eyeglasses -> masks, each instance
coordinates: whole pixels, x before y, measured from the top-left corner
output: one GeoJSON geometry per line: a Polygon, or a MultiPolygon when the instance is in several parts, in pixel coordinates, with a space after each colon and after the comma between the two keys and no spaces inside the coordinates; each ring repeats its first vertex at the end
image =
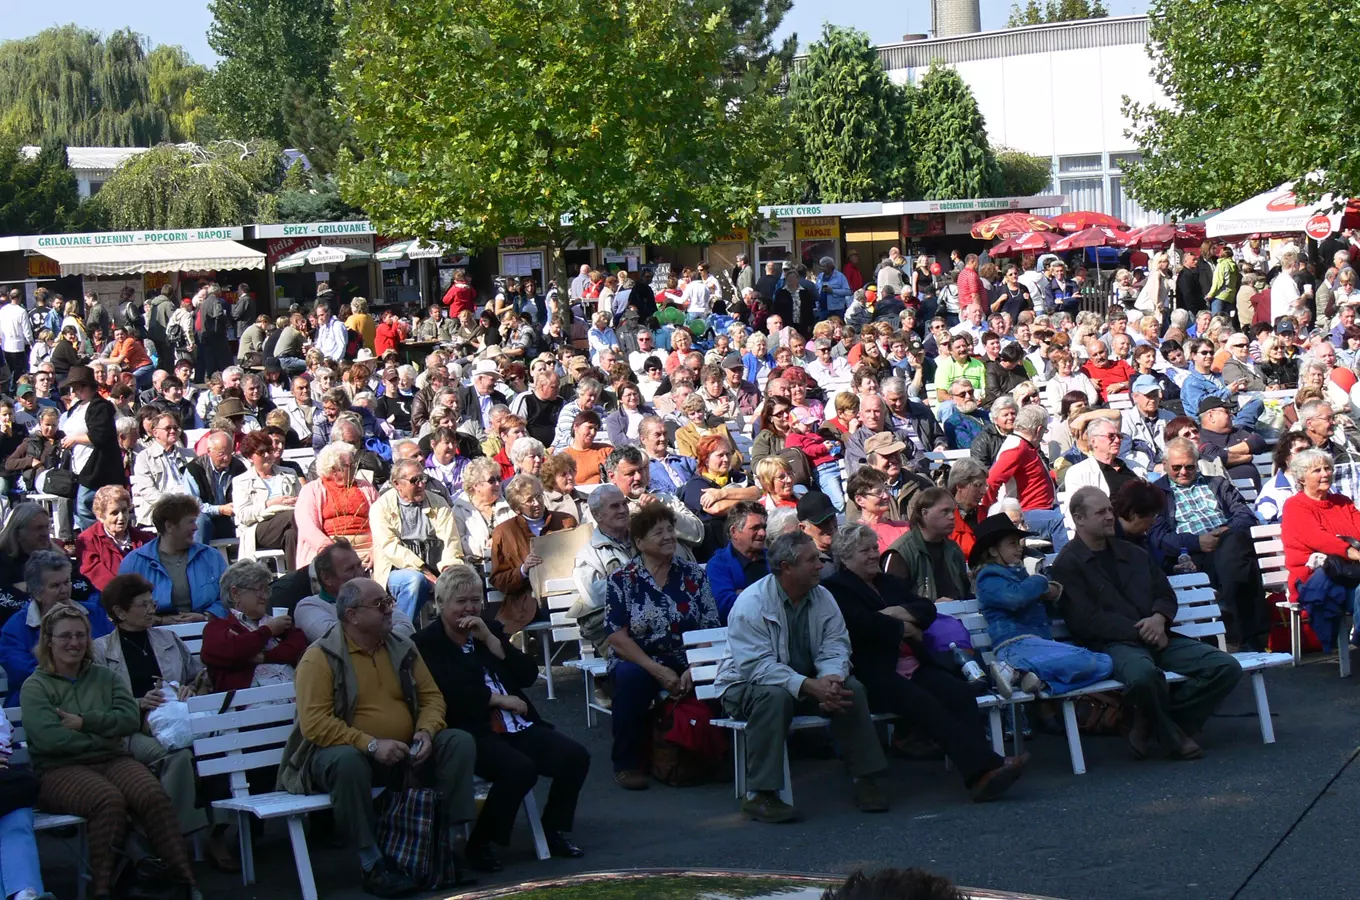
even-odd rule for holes
{"type": "Polygon", "coordinates": [[[951,392],[951,396],[960,398],[967,397],[971,397],[974,395],[974,391],[970,390],[965,391],[951,392]]]}
{"type": "Polygon", "coordinates": [[[1202,350],[1196,351],[1196,355],[1214,355],[1214,351],[1209,349],[1200,349],[1202,350]]]}
{"type": "Polygon", "coordinates": [[[389,594],[385,594],[383,597],[371,604],[367,603],[359,604],[364,608],[382,611],[393,608],[396,604],[396,599],[389,594]]]}
{"type": "Polygon", "coordinates": [[[53,643],[78,643],[87,639],[88,635],[85,631],[80,632],[64,632],[52,634],[51,639],[53,643]]]}
{"type": "Polygon", "coordinates": [[[1172,464],[1168,463],[1167,466],[1168,470],[1174,472],[1182,472],[1194,470],[1197,468],[1197,463],[1181,464],[1172,464]]]}
{"type": "Polygon", "coordinates": [[[416,485],[424,485],[429,481],[429,477],[425,475],[418,475],[407,479],[406,479],[409,484],[416,485]]]}

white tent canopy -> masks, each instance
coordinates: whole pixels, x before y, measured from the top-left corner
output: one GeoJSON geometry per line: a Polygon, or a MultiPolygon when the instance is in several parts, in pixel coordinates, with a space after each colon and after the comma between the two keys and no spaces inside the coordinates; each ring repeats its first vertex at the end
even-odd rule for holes
{"type": "Polygon", "coordinates": [[[1310,219],[1319,233],[1325,218],[1330,226],[1329,233],[1339,229],[1343,210],[1331,211],[1335,200],[1330,193],[1311,204],[1299,204],[1293,192],[1294,182],[1286,182],[1273,190],[1262,193],[1205,220],[1206,233],[1208,238],[1218,238],[1262,234],[1302,234],[1309,230],[1310,219]]]}
{"type": "Polygon", "coordinates": [[[207,241],[173,242],[161,244],[130,244],[91,246],[45,247],[39,252],[60,264],[62,275],[119,275],[187,271],[225,271],[265,269],[266,255],[235,241],[227,240],[207,241]]]}
{"type": "Polygon", "coordinates": [[[346,264],[366,262],[374,258],[372,253],[352,247],[341,246],[321,245],[310,249],[298,251],[279,260],[275,265],[275,271],[285,271],[296,270],[309,271],[328,270],[346,264]]]}

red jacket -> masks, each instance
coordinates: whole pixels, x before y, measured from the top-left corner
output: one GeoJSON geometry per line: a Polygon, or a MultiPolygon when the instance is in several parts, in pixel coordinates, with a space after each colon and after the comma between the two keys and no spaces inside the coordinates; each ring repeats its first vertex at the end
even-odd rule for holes
{"type": "Polygon", "coordinates": [[[1030,442],[1013,434],[1006,437],[988,474],[988,489],[982,503],[982,508],[986,508],[996,501],[1000,488],[1006,484],[1008,496],[1017,498],[1023,510],[1051,510],[1055,507],[1056,499],[1055,487],[1046,465],[1037,450],[1030,442]]]}
{"type": "Polygon", "coordinates": [[[858,268],[853,263],[847,262],[842,266],[842,273],[845,277],[852,292],[857,291],[863,286],[863,277],[858,268]]]}
{"type": "MultiPolygon", "coordinates": [[[[102,523],[97,522],[80,533],[75,539],[75,550],[78,571],[87,577],[96,589],[102,592],[117,574],[125,555],[108,535],[102,523]]],[[[153,533],[133,527],[130,532],[131,542],[128,552],[149,542],[157,536],[153,533]]]]}
{"type": "Polygon", "coordinates": [[[1336,535],[1360,536],[1360,514],[1350,498],[1338,493],[1330,493],[1320,501],[1314,501],[1301,492],[1289,498],[1284,504],[1281,522],[1289,589],[1292,597],[1297,600],[1299,583],[1307,580],[1313,572],[1305,565],[1310,556],[1316,552],[1344,557],[1350,546],[1336,535]]]}
{"type": "Polygon", "coordinates": [[[293,627],[287,630],[272,649],[264,649],[274,634],[267,628],[249,629],[232,613],[223,618],[210,617],[204,628],[200,659],[207,668],[217,691],[249,689],[254,676],[256,654],[264,653],[264,662],[295,666],[308,647],[307,637],[299,627],[293,627]]]}
{"type": "Polygon", "coordinates": [[[464,308],[475,312],[476,302],[476,291],[470,284],[454,282],[443,297],[443,303],[449,307],[450,317],[455,318],[464,308]]]}
{"type": "Polygon", "coordinates": [[[401,327],[397,322],[379,324],[376,328],[374,346],[375,353],[380,359],[388,349],[395,350],[404,339],[401,327]]]}
{"type": "MultiPolygon", "coordinates": [[[[984,303],[984,286],[980,275],[975,268],[966,267],[959,272],[957,279],[957,285],[959,297],[959,307],[961,311],[966,309],[974,303],[984,303]]],[[[984,312],[988,311],[984,305],[984,312]]]]}

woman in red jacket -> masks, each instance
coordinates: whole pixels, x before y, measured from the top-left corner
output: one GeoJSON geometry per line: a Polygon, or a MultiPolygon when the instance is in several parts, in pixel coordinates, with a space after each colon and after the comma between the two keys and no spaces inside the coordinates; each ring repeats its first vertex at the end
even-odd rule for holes
{"type": "Polygon", "coordinates": [[[220,583],[220,596],[230,610],[225,618],[210,618],[204,629],[199,658],[208,669],[216,691],[238,690],[294,681],[296,663],[309,645],[306,637],[287,615],[273,617],[269,615],[269,596],[273,575],[265,566],[251,560],[242,560],[233,564],[223,573],[220,583]]]}
{"type": "Polygon", "coordinates": [[[462,269],[455,269],[452,276],[453,280],[442,301],[449,307],[449,317],[456,319],[463,308],[474,312],[476,308],[476,290],[468,281],[467,272],[462,269]]]}
{"type": "Polygon", "coordinates": [[[78,535],[75,542],[75,553],[79,569],[98,591],[102,592],[110,580],[117,576],[124,557],[133,550],[154,539],[156,534],[133,527],[132,503],[128,489],[119,485],[105,485],[96,492],[92,508],[97,521],[78,535]]]}
{"type": "Polygon", "coordinates": [[[1312,568],[1307,564],[1316,553],[1360,562],[1360,552],[1340,536],[1360,536],[1360,512],[1349,497],[1332,491],[1333,461],[1326,451],[1314,449],[1298,452],[1289,460],[1289,471],[1300,486],[1300,491],[1285,502],[1282,517],[1282,531],[1289,590],[1292,599],[1308,604],[1315,631],[1326,647],[1331,628],[1322,625],[1320,618],[1337,618],[1342,612],[1353,613],[1349,589],[1345,601],[1326,608],[1316,607],[1314,598],[1335,594],[1335,588],[1321,567],[1312,568]]]}

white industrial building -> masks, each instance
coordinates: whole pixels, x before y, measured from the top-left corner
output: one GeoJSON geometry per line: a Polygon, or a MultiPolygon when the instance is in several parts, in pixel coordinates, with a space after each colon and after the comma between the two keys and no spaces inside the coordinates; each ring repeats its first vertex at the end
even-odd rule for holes
{"type": "MultiPolygon", "coordinates": [[[[1053,179],[1050,192],[1066,196],[1065,209],[1095,210],[1115,215],[1133,226],[1165,219],[1138,206],[1123,190],[1122,165],[1138,156],[1133,140],[1125,135],[1131,124],[1122,112],[1124,96],[1138,103],[1168,102],[1151,75],[1152,62],[1147,53],[1148,16],[1124,16],[906,41],[877,47],[885,69],[896,83],[918,83],[936,60],[953,67],[970,86],[985,117],[991,143],[1052,159],[1053,179]]],[[[970,14],[977,0],[934,0],[936,34],[945,34],[978,20],[970,14]]]]}

